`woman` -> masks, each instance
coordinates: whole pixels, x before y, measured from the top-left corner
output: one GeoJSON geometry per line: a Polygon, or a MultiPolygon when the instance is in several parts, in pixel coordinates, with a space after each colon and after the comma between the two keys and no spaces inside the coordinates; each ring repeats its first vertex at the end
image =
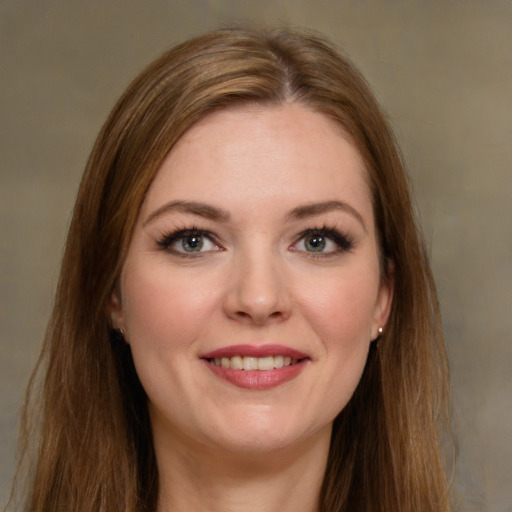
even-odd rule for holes
{"type": "MultiPolygon", "coordinates": [[[[133,82],[115,107],[99,135],[82,180],[69,232],[55,303],[42,356],[46,374],[36,461],[28,499],[28,510],[164,511],[169,510],[448,511],[448,490],[439,448],[438,423],[447,419],[447,369],[435,289],[422,242],[414,222],[404,170],[392,135],[365,81],[344,58],[319,38],[286,31],[272,34],[227,29],[185,42],[158,59],[133,82]]],[[[33,440],[28,412],[24,419],[26,441],[33,440]]]]}

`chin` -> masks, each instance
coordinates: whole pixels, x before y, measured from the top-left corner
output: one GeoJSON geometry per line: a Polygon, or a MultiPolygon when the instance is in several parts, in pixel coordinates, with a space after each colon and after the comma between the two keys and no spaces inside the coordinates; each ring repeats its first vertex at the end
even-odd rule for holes
{"type": "Polygon", "coordinates": [[[253,410],[239,413],[236,418],[230,418],[229,423],[222,422],[217,425],[215,430],[211,429],[208,434],[210,442],[229,452],[255,455],[260,454],[268,454],[285,451],[288,449],[295,448],[302,443],[311,442],[319,436],[327,436],[329,440],[332,427],[332,420],[324,423],[314,423],[308,422],[303,418],[297,418],[292,415],[271,415],[266,410],[264,414],[258,414],[253,410]]]}

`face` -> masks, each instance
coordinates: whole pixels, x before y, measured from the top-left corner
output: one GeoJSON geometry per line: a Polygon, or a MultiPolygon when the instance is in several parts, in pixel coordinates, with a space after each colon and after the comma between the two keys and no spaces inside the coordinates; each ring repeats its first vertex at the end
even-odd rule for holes
{"type": "Polygon", "coordinates": [[[211,113],[185,133],[162,164],[142,206],[122,273],[118,292],[114,293],[110,304],[113,325],[125,331],[140,380],[147,393],[155,443],[179,441],[242,451],[266,451],[290,446],[322,433],[329,435],[333,419],[348,402],[362,374],[371,341],[378,336],[378,327],[385,325],[391,301],[391,288],[382,283],[371,199],[363,161],[351,141],[333,121],[298,104],[279,107],[250,107],[211,113]]]}

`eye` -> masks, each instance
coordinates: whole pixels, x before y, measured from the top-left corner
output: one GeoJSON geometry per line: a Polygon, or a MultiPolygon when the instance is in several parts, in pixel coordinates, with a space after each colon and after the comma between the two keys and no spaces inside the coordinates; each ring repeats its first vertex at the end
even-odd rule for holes
{"type": "Polygon", "coordinates": [[[337,247],[332,248],[330,245],[335,245],[332,241],[328,240],[327,237],[321,234],[315,234],[306,236],[303,240],[303,244],[306,250],[310,252],[322,252],[331,250],[337,247]]]}
{"type": "Polygon", "coordinates": [[[346,235],[344,235],[335,230],[327,229],[312,229],[301,234],[297,242],[292,246],[292,250],[305,252],[319,255],[330,255],[341,252],[347,251],[353,248],[353,241],[346,235]]]}
{"type": "MultiPolygon", "coordinates": [[[[200,252],[204,245],[204,239],[202,234],[198,233],[187,235],[178,240],[182,242],[178,245],[180,245],[182,249],[186,252],[200,252]]],[[[177,247],[174,248],[177,249],[177,247]]]]}
{"type": "Polygon", "coordinates": [[[192,229],[190,230],[181,230],[166,236],[158,242],[159,246],[174,253],[186,256],[193,256],[202,253],[221,250],[220,246],[213,241],[213,236],[210,234],[200,230],[192,229]]]}

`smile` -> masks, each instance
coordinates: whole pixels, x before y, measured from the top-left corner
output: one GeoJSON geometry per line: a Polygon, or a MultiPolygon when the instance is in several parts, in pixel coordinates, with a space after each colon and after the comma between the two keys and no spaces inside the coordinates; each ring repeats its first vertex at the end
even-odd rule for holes
{"type": "Polygon", "coordinates": [[[210,371],[217,377],[229,383],[241,388],[253,390],[266,390],[283,384],[297,377],[311,360],[306,354],[291,348],[280,345],[237,345],[216,350],[201,356],[210,371]]]}
{"type": "Polygon", "coordinates": [[[252,370],[267,371],[275,369],[278,369],[296,364],[299,359],[293,359],[288,356],[278,355],[274,356],[256,357],[244,356],[236,355],[238,356],[207,359],[209,362],[215,364],[216,366],[228,369],[249,371],[252,370]]]}

